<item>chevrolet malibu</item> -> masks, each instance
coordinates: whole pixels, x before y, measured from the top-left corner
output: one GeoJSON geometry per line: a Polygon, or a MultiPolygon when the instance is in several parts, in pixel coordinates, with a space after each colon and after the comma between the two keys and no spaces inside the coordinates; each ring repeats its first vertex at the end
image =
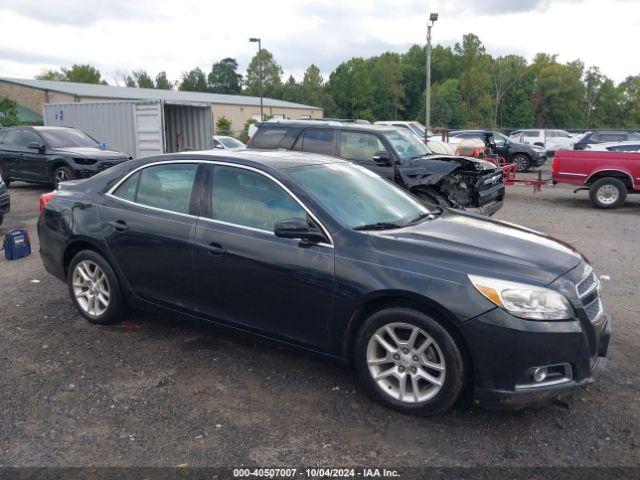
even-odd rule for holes
{"type": "Polygon", "coordinates": [[[448,410],[468,386],[480,406],[521,406],[534,399],[556,396],[591,381],[599,357],[606,355],[610,334],[610,318],[602,309],[598,279],[586,259],[569,245],[532,230],[463,212],[428,210],[417,198],[365,168],[332,157],[293,152],[248,150],[241,152],[183,153],[128,161],[87,180],[64,182],[59,189],[41,197],[38,228],[43,264],[49,272],[67,283],[72,302],[89,322],[101,325],[119,321],[130,307],[197,318],[318,353],[352,364],[365,391],[377,400],[401,412],[426,415],[448,410]]]}

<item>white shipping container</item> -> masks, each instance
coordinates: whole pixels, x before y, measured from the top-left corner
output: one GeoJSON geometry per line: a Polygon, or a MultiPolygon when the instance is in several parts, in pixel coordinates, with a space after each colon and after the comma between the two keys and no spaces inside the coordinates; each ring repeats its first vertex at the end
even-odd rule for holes
{"type": "Polygon", "coordinates": [[[186,102],[169,102],[162,100],[143,100],[139,101],[103,101],[44,104],[44,126],[67,126],[82,130],[100,142],[106,143],[109,148],[122,151],[136,158],[165,153],[170,153],[186,150],[211,150],[212,122],[212,112],[209,104],[186,102]]]}

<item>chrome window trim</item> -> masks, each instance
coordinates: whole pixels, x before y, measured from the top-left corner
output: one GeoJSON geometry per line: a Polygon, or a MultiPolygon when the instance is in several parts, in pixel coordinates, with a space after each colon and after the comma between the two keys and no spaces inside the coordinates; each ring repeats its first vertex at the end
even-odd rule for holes
{"type": "Polygon", "coordinates": [[[253,231],[266,232],[275,235],[272,231],[226,222],[201,216],[196,216],[158,208],[127,200],[114,195],[113,193],[130,177],[143,169],[150,167],[159,165],[178,164],[194,164],[217,165],[240,168],[258,173],[273,181],[295,200],[320,227],[323,233],[330,243],[320,242],[316,245],[326,246],[334,248],[333,238],[325,227],[304,203],[288,188],[277,179],[268,173],[254,167],[216,160],[193,160],[168,160],[155,162],[143,165],[131,171],[106,192],[105,195],[116,200],[140,207],[151,209],[156,211],[178,215],[194,219],[201,219],[207,221],[245,229],[253,231]]]}
{"type": "Polygon", "coordinates": [[[567,175],[579,176],[583,176],[585,177],[588,175],[586,174],[577,173],[565,172],[558,172],[558,174],[567,175]]]}

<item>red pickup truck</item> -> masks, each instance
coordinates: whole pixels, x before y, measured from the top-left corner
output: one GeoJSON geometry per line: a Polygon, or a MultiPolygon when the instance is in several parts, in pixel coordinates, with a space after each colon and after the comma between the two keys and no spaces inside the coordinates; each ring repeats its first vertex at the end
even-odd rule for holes
{"type": "Polygon", "coordinates": [[[558,150],[554,155],[552,179],[554,185],[560,183],[567,183],[582,186],[574,191],[583,190],[589,190],[589,198],[592,205],[597,208],[605,208],[610,209],[619,207],[625,202],[627,194],[640,193],[640,152],[624,152],[577,150],[558,150]]]}

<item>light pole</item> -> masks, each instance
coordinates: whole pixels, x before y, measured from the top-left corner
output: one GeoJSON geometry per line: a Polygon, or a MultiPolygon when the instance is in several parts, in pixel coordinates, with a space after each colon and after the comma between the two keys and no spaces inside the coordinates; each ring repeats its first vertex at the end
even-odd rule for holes
{"type": "Polygon", "coordinates": [[[438,19],[438,13],[430,13],[427,25],[426,69],[426,119],[425,124],[427,133],[430,128],[431,91],[431,30],[433,25],[438,19]]]}
{"type": "Polygon", "coordinates": [[[262,85],[263,81],[262,76],[262,65],[261,42],[261,38],[250,38],[249,41],[253,43],[258,42],[258,53],[259,75],[259,84],[260,106],[260,121],[263,121],[264,117],[263,112],[263,89],[262,85]]]}

